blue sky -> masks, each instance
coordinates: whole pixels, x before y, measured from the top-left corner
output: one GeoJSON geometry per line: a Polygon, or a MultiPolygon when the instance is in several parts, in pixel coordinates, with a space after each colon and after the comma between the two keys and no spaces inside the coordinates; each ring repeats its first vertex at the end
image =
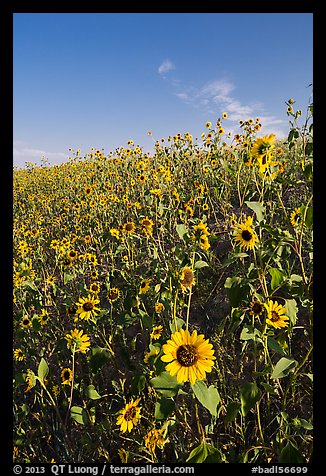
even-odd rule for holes
{"type": "Polygon", "coordinates": [[[311,94],[310,84],[313,80],[313,13],[64,13],[14,13],[13,67],[14,79],[14,166],[23,166],[25,161],[40,163],[43,155],[53,164],[68,160],[69,148],[80,149],[84,155],[93,147],[109,151],[126,145],[130,138],[145,151],[153,151],[154,140],[189,131],[196,138],[204,131],[206,121],[215,122],[223,112],[229,113],[224,125],[226,132],[236,132],[240,120],[259,117],[262,124],[261,134],[273,132],[280,138],[285,137],[289,129],[285,101],[291,98],[297,100],[296,107],[305,111],[311,94]],[[153,135],[147,136],[150,129],[153,135]]]}

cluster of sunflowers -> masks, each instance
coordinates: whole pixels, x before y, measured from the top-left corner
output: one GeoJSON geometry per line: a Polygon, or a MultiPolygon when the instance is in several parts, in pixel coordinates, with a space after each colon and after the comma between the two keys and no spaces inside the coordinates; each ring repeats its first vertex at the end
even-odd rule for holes
{"type": "MultiPolygon", "coordinates": [[[[222,374],[223,359],[219,339],[226,334],[225,346],[233,346],[235,336],[254,345],[253,357],[248,358],[247,375],[254,358],[254,373],[265,362],[261,375],[266,379],[264,396],[270,404],[271,378],[278,354],[287,355],[295,328],[298,303],[307,304],[312,278],[308,263],[312,214],[309,184],[297,164],[297,152],[275,138],[274,134],[256,137],[261,128],[260,118],[241,121],[242,134],[228,134],[229,144],[223,140],[228,116],[224,111],[214,126],[208,121],[201,145],[188,133],[168,137],[169,146],[162,140],[155,141],[155,154],[146,153],[130,139],[128,145],[107,154],[96,148],[82,158],[80,149],[60,166],[29,166],[14,170],[14,329],[15,391],[17,414],[15,460],[31,460],[36,457],[59,458],[40,444],[40,454],[33,456],[27,436],[25,446],[21,442],[21,425],[26,426],[25,404],[34,405],[52,405],[66,433],[73,430],[79,443],[78,426],[87,423],[101,435],[116,434],[117,444],[111,439],[111,449],[101,448],[101,457],[108,461],[114,452],[122,461],[164,461],[164,453],[177,460],[186,457],[196,440],[187,421],[175,411],[173,398],[184,398],[188,391],[194,391],[197,424],[201,440],[205,442],[205,431],[201,419],[205,419],[216,449],[219,443],[216,435],[225,426],[218,421],[216,408],[221,400],[220,415],[226,412],[231,423],[229,404],[236,402],[236,396],[223,393],[222,374]],[[109,405],[94,389],[103,390],[103,382],[108,380],[112,388],[112,401],[109,405]],[[102,421],[97,424],[93,406],[85,403],[85,391],[91,401],[100,400],[102,421]],[[200,333],[206,321],[198,314],[202,308],[216,325],[200,333]],[[226,311],[213,300],[216,292],[230,301],[226,311]],[[189,441],[173,451],[184,431],[189,432],[189,441]],[[155,384],[155,378],[166,378],[168,391],[155,384]],[[296,183],[304,184],[302,194],[290,193],[296,183]],[[125,433],[138,435],[128,449],[125,433]],[[43,392],[32,402],[31,394],[38,389],[39,381],[43,392]],[[136,369],[131,376],[124,364],[125,359],[136,369]],[[44,359],[37,374],[36,366],[39,356],[44,359]],[[305,298],[299,296],[299,285],[304,290],[305,298]],[[281,260],[288,260],[287,270],[281,260]],[[104,367],[110,357],[112,365],[104,367]],[[219,249],[226,245],[224,255],[219,249]]],[[[251,446],[265,448],[262,430],[251,446]]],[[[44,429],[52,438],[47,416],[43,413],[44,429]]],[[[66,442],[70,456],[75,453],[68,437],[66,442]]],[[[244,374],[238,374],[231,388],[244,378],[244,374]]],[[[233,358],[241,362],[243,349],[233,358]]],[[[262,424],[258,412],[257,421],[260,429],[262,424]]],[[[273,414],[264,426],[269,427],[273,414]]]]}

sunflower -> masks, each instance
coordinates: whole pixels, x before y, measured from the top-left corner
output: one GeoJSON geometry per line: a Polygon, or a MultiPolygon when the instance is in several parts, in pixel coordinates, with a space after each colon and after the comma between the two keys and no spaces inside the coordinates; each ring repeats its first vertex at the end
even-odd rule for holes
{"type": "Polygon", "coordinates": [[[56,277],[54,276],[48,276],[45,281],[47,285],[54,285],[56,280],[56,277]]]}
{"type": "Polygon", "coordinates": [[[78,252],[73,249],[72,249],[67,252],[67,258],[71,261],[75,260],[78,256],[78,252]]]}
{"type": "Polygon", "coordinates": [[[195,284],[195,280],[193,270],[189,267],[187,266],[182,269],[182,270],[180,278],[180,282],[182,290],[185,290],[190,288],[195,284]]]}
{"type": "Polygon", "coordinates": [[[120,414],[117,419],[116,424],[120,425],[120,429],[124,434],[126,431],[130,432],[134,426],[136,426],[139,421],[141,417],[140,412],[142,408],[138,406],[140,399],[140,397],[134,401],[133,399],[127,404],[126,404],[124,408],[119,412],[120,414]]]}
{"type": "Polygon", "coordinates": [[[26,394],[29,391],[35,386],[36,382],[36,378],[34,373],[31,369],[27,369],[26,375],[25,378],[25,382],[27,383],[27,387],[25,391],[26,394]]]}
{"type": "Polygon", "coordinates": [[[202,234],[206,235],[210,235],[210,233],[208,229],[208,227],[206,223],[201,222],[199,223],[193,227],[194,230],[197,236],[197,232],[199,232],[199,235],[203,235],[202,234]]]}
{"type": "Polygon", "coordinates": [[[135,232],[135,226],[134,222],[128,222],[122,225],[122,232],[125,234],[129,235],[135,232]]]}
{"type": "Polygon", "coordinates": [[[95,269],[91,271],[90,276],[90,277],[92,280],[96,280],[98,278],[98,274],[97,269],[96,271],[95,269]]]}
{"type": "Polygon", "coordinates": [[[222,114],[222,118],[225,119],[227,119],[228,115],[226,112],[223,112],[222,114]]]}
{"type": "Polygon", "coordinates": [[[83,330],[74,329],[69,335],[69,333],[65,335],[65,339],[67,340],[67,347],[70,348],[74,348],[75,352],[79,352],[86,353],[90,345],[90,339],[88,335],[87,334],[83,334],[83,330]]]}
{"type": "Polygon", "coordinates": [[[290,216],[290,221],[293,226],[293,227],[297,227],[301,222],[302,218],[301,208],[297,207],[299,208],[295,208],[294,212],[293,210],[290,216]]]}
{"type": "Polygon", "coordinates": [[[199,244],[200,248],[204,250],[208,250],[210,248],[210,244],[208,238],[206,234],[204,234],[199,237],[199,244]]]}
{"type": "Polygon", "coordinates": [[[112,236],[116,238],[117,239],[119,239],[120,232],[119,230],[115,228],[111,228],[109,231],[111,235],[112,236]]]}
{"type": "Polygon", "coordinates": [[[164,304],[160,302],[157,302],[155,305],[155,312],[157,313],[161,313],[164,309],[164,304]]]}
{"type": "Polygon", "coordinates": [[[21,320],[20,322],[20,326],[23,328],[29,328],[32,324],[32,323],[28,316],[24,316],[21,320]]]}
{"type": "Polygon", "coordinates": [[[150,279],[147,279],[147,278],[143,280],[142,281],[139,288],[139,294],[143,294],[147,292],[149,288],[150,283],[150,279]]]}
{"type": "Polygon", "coordinates": [[[253,229],[252,224],[253,220],[252,217],[246,217],[244,221],[239,224],[237,223],[233,226],[234,230],[233,237],[235,241],[239,243],[241,249],[245,249],[247,251],[254,248],[258,239],[257,235],[253,229]]]}
{"type": "Polygon", "coordinates": [[[15,360],[19,361],[23,361],[25,358],[24,352],[19,348],[15,349],[14,349],[13,353],[15,360]]]}
{"type": "Polygon", "coordinates": [[[154,454],[157,447],[161,449],[162,449],[165,443],[165,441],[163,435],[163,430],[154,428],[150,430],[149,430],[147,434],[144,436],[144,440],[145,446],[150,453],[154,454]]]}
{"type": "Polygon", "coordinates": [[[251,152],[252,157],[256,158],[258,162],[259,166],[259,172],[262,173],[264,172],[267,166],[271,164],[272,155],[272,151],[275,147],[274,143],[275,141],[275,134],[269,134],[261,138],[257,138],[252,147],[251,152]]]}
{"type": "Polygon", "coordinates": [[[153,221],[151,220],[146,216],[147,217],[141,220],[141,225],[146,228],[150,228],[153,227],[153,221]]]}
{"type": "Polygon", "coordinates": [[[111,288],[108,292],[107,297],[108,299],[111,303],[117,300],[120,296],[120,292],[118,288],[111,288]]]}
{"type": "Polygon", "coordinates": [[[92,294],[96,295],[99,294],[100,290],[101,289],[99,284],[95,282],[94,282],[90,284],[89,290],[92,294]]]}
{"type": "Polygon", "coordinates": [[[160,326],[154,326],[152,329],[152,333],[151,331],[150,337],[155,340],[160,338],[163,329],[162,325],[158,325],[160,326]]]}
{"type": "Polygon", "coordinates": [[[75,304],[77,305],[77,309],[76,314],[77,314],[77,318],[87,320],[97,315],[99,313],[95,312],[101,310],[95,306],[101,301],[97,299],[90,295],[87,296],[89,297],[83,298],[79,298],[79,301],[75,304]]]}
{"type": "Polygon", "coordinates": [[[276,301],[269,300],[267,304],[266,302],[264,305],[267,311],[267,314],[266,323],[276,328],[280,328],[287,327],[288,325],[287,321],[289,320],[288,316],[285,315],[286,309],[280,304],[276,301]]]}
{"type": "Polygon", "coordinates": [[[258,316],[264,313],[264,304],[257,300],[253,300],[249,305],[250,310],[249,313],[249,314],[257,317],[258,316]]]}
{"type": "Polygon", "coordinates": [[[62,385],[70,385],[70,384],[72,380],[73,374],[72,370],[68,368],[64,368],[61,373],[62,385]]]}
{"type": "Polygon", "coordinates": [[[48,321],[49,317],[48,311],[47,311],[44,309],[42,309],[41,314],[39,317],[39,321],[41,325],[45,325],[48,321]]]}
{"type": "Polygon", "coordinates": [[[213,346],[205,339],[203,334],[197,335],[196,329],[190,334],[188,330],[181,329],[180,331],[175,332],[163,347],[164,354],[161,358],[162,362],[167,362],[166,369],[172,376],[176,375],[178,383],[189,381],[192,385],[198,380],[202,380],[206,378],[206,373],[211,372],[215,360],[213,346]]]}

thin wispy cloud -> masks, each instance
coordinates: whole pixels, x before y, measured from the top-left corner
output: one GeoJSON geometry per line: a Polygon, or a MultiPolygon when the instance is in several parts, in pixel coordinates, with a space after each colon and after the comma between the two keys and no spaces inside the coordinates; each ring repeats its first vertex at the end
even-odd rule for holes
{"type": "Polygon", "coordinates": [[[161,75],[164,75],[172,70],[176,69],[176,68],[172,61],[168,59],[165,59],[160,65],[158,69],[158,73],[161,75]]]}
{"type": "MultiPolygon", "coordinates": [[[[261,122],[266,129],[272,126],[286,124],[286,121],[273,116],[261,114],[264,109],[264,105],[258,102],[254,102],[245,104],[235,97],[234,91],[237,89],[234,83],[224,78],[220,78],[207,82],[201,86],[196,88],[181,84],[178,86],[179,91],[174,94],[182,101],[195,107],[203,109],[207,114],[219,114],[223,111],[228,112],[228,120],[235,123],[252,117],[259,117],[261,122]]],[[[278,133],[282,133],[281,129],[279,129],[278,133]]]]}
{"type": "Polygon", "coordinates": [[[66,153],[60,152],[53,152],[35,148],[29,147],[21,141],[15,141],[13,149],[13,161],[14,165],[22,165],[26,162],[33,162],[39,164],[42,158],[48,159],[51,163],[57,162],[61,163],[68,158],[66,153]]]}

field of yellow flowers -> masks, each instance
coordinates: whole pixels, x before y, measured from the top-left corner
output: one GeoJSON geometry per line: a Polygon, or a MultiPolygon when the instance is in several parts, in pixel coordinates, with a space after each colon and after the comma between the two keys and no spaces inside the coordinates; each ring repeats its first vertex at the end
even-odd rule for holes
{"type": "Polygon", "coordinates": [[[127,146],[108,153],[94,149],[85,155],[73,150],[68,161],[57,166],[27,164],[24,168],[14,168],[14,261],[13,266],[14,332],[14,413],[13,460],[19,462],[199,463],[204,462],[230,463],[263,462],[304,463],[312,459],[312,282],[312,226],[313,222],[312,177],[312,102],[303,116],[291,98],[286,103],[289,125],[288,140],[279,141],[274,134],[260,135],[260,118],[240,121],[238,134],[227,134],[228,115],[224,112],[215,124],[207,122],[200,140],[188,132],[155,141],[155,154],[146,153],[130,139],[127,146]]]}

